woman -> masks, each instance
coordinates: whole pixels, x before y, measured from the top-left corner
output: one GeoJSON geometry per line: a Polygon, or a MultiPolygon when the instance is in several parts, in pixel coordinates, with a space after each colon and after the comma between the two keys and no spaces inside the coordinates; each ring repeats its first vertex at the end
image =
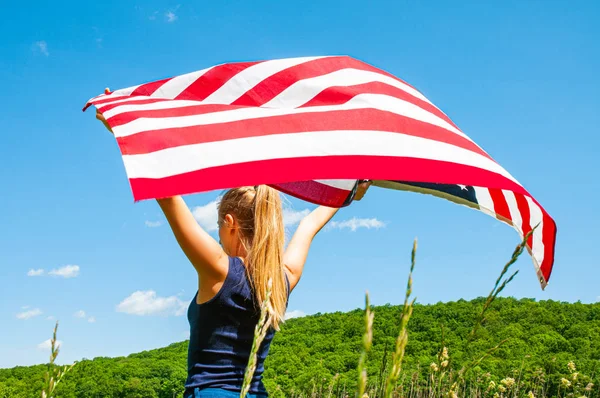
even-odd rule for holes
{"type": "MultiPolygon", "coordinates": [[[[229,189],[222,198],[218,207],[219,243],[199,226],[181,196],[157,200],[179,244],[198,274],[198,290],[188,309],[188,318],[190,325],[190,340],[188,352],[188,375],[185,386],[185,398],[216,397],[239,397],[252,345],[255,327],[260,317],[260,305],[265,299],[269,285],[271,290],[267,318],[270,328],[258,351],[256,369],[250,385],[249,397],[266,397],[267,393],[262,381],[265,360],[274,334],[284,319],[289,295],[299,282],[312,240],[339,209],[319,206],[302,220],[284,252],[284,229],[281,200],[278,191],[265,185],[229,189]]],[[[354,200],[361,200],[370,183],[362,183],[358,189],[354,200]]],[[[98,111],[96,117],[110,130],[102,115],[98,111]]]]}

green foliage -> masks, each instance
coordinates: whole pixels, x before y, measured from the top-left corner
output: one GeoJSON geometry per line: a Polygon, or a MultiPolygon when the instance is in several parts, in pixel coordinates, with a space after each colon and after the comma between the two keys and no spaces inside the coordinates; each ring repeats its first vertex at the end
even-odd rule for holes
{"type": "MultiPolygon", "coordinates": [[[[479,358],[504,339],[509,340],[466,375],[466,389],[487,389],[491,380],[498,386],[507,377],[514,378],[519,385],[520,397],[529,391],[543,387],[545,396],[559,396],[563,397],[579,388],[579,393],[589,397],[598,397],[600,380],[600,304],[569,303],[528,299],[498,298],[486,312],[486,320],[469,345],[464,344],[485,302],[485,297],[470,301],[461,300],[454,302],[429,305],[416,304],[408,328],[409,337],[399,380],[405,392],[418,384],[426,386],[430,378],[431,364],[437,361],[442,347],[442,324],[444,345],[449,348],[450,368],[457,370],[474,358],[479,358]],[[578,375],[576,382],[567,366],[570,361],[575,361],[578,375]],[[570,381],[570,387],[560,387],[562,377],[570,381]],[[595,386],[586,393],[585,388],[591,381],[595,386]]],[[[275,336],[265,367],[265,383],[273,397],[294,397],[310,395],[327,397],[331,386],[331,397],[341,397],[344,392],[352,396],[357,389],[358,374],[357,370],[365,326],[365,314],[363,308],[346,313],[319,314],[287,321],[275,336]]],[[[121,358],[99,358],[79,361],[58,386],[56,398],[128,397],[161,398],[181,397],[186,376],[187,341],[121,358]]],[[[374,308],[373,340],[366,364],[368,377],[367,392],[381,383],[383,364],[389,370],[399,328],[398,321],[402,313],[402,306],[385,305],[374,308]]],[[[48,365],[0,369],[0,398],[39,398],[48,365]]]]}
{"type": "MultiPolygon", "coordinates": [[[[495,383],[523,368],[522,374],[531,374],[541,368],[548,379],[548,390],[556,391],[561,378],[568,374],[566,364],[573,359],[582,373],[595,376],[597,388],[600,369],[600,314],[600,304],[574,304],[526,299],[498,298],[487,312],[484,327],[478,330],[477,335],[468,345],[464,344],[486,300],[482,298],[469,302],[464,300],[430,305],[416,305],[409,326],[409,339],[403,364],[404,380],[412,378],[415,372],[420,380],[427,381],[431,362],[435,361],[442,346],[442,324],[444,328],[444,345],[449,348],[452,367],[457,370],[473,358],[480,357],[507,337],[507,342],[471,371],[472,375],[490,373],[495,383]]],[[[341,374],[337,383],[346,387],[346,391],[356,391],[356,364],[359,360],[364,314],[360,309],[349,313],[325,314],[288,321],[274,340],[272,351],[266,362],[265,377],[272,388],[278,385],[290,395],[293,387],[295,392],[311,392],[312,381],[324,376],[330,379],[337,373],[341,374]]],[[[386,346],[388,364],[398,331],[398,320],[403,307],[386,305],[374,308],[373,344],[367,365],[370,385],[377,385],[386,346]]]]}

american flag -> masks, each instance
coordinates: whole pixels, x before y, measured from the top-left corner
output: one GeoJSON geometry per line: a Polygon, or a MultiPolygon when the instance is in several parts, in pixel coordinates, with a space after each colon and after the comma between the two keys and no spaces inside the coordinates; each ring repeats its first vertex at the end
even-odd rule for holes
{"type": "Polygon", "coordinates": [[[431,194],[484,212],[514,227],[522,238],[537,225],[527,244],[542,288],[546,287],[553,267],[556,230],[555,222],[521,184],[462,131],[439,109],[414,87],[387,72],[345,55],[279,59],[255,62],[226,63],[191,73],[105,93],[89,100],[84,109],[92,105],[102,114],[115,134],[135,201],[248,185],[268,184],[290,195],[318,204],[340,208],[351,203],[358,180],[371,179],[375,186],[431,194]]]}

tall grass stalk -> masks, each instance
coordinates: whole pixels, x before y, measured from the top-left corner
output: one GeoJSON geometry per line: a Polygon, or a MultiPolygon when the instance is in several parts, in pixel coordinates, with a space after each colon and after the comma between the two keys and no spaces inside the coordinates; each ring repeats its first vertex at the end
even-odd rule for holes
{"type": "Polygon", "coordinates": [[[332,396],[334,386],[336,383],[340,375],[339,376],[339,373],[333,377],[331,381],[328,389],[328,393],[327,398],[331,398],[332,396]]]}
{"type": "Polygon", "coordinates": [[[240,396],[242,398],[246,397],[250,388],[251,381],[255,372],[257,363],[257,356],[258,350],[264,339],[271,325],[269,314],[269,302],[272,290],[272,281],[269,279],[268,286],[265,298],[261,306],[261,311],[259,320],[255,328],[253,341],[249,360],[246,368],[240,396]]]}
{"type": "Polygon", "coordinates": [[[415,238],[413,245],[411,256],[411,264],[403,308],[400,320],[400,329],[398,337],[397,337],[395,350],[392,355],[392,366],[386,382],[386,386],[384,394],[384,398],[390,398],[396,386],[400,372],[405,350],[408,340],[407,326],[413,311],[414,304],[416,299],[409,301],[412,293],[412,274],[414,270],[417,245],[417,241],[415,238]]]}
{"type": "Polygon", "coordinates": [[[60,367],[55,365],[55,362],[60,350],[60,346],[57,342],[57,338],[58,320],[55,325],[51,342],[51,348],[50,361],[48,365],[48,368],[44,376],[44,383],[40,398],[53,398],[55,393],[56,388],[66,374],[72,369],[76,362],[69,366],[60,367]]]}
{"type": "Polygon", "coordinates": [[[388,345],[387,340],[384,347],[383,355],[378,378],[378,382],[376,388],[376,393],[378,397],[380,391],[384,391],[386,379],[383,374],[385,374],[387,369],[388,349],[388,345]]]}
{"type": "MultiPolygon", "coordinates": [[[[510,259],[505,265],[495,283],[493,288],[488,295],[481,312],[477,318],[474,326],[465,342],[464,352],[468,353],[470,344],[476,336],[477,332],[486,320],[486,313],[496,298],[514,278],[518,274],[518,270],[503,280],[504,277],[508,272],[510,268],[517,260],[523,252],[526,247],[527,241],[537,227],[536,226],[524,236],[522,241],[516,247],[510,259]]],[[[450,392],[455,394],[457,390],[465,380],[465,376],[467,372],[482,362],[486,358],[498,349],[508,340],[506,338],[494,347],[487,351],[484,355],[477,359],[474,358],[468,362],[458,371],[454,380],[451,385],[450,392]]]]}
{"type": "Polygon", "coordinates": [[[362,398],[365,394],[367,382],[367,375],[366,364],[367,356],[372,344],[373,330],[373,324],[374,314],[371,310],[368,291],[365,297],[365,331],[363,337],[363,346],[361,354],[359,358],[358,369],[359,378],[358,385],[358,397],[362,398]]]}
{"type": "Polygon", "coordinates": [[[527,242],[539,225],[538,223],[531,231],[524,235],[523,239],[516,247],[509,261],[505,265],[495,283],[494,287],[487,297],[485,304],[467,340],[467,344],[471,342],[479,328],[481,327],[485,320],[485,315],[487,311],[500,292],[512,281],[519,271],[515,271],[512,275],[503,281],[502,279],[508,271],[510,267],[514,264],[523,252],[526,247],[527,242]]]}

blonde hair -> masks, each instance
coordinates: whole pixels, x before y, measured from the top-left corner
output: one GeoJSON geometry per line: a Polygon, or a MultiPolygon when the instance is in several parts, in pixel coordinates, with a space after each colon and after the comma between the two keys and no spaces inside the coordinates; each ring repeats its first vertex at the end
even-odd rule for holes
{"type": "Polygon", "coordinates": [[[261,185],[254,187],[244,187],[232,189],[226,192],[219,204],[218,209],[219,222],[222,222],[226,214],[231,214],[236,220],[239,226],[240,238],[242,244],[247,251],[246,268],[252,290],[259,305],[263,302],[267,294],[269,280],[271,280],[271,294],[268,305],[269,319],[271,326],[278,330],[281,322],[283,322],[287,304],[288,293],[283,262],[283,255],[285,234],[284,229],[281,198],[278,191],[265,185],[261,185]]]}

